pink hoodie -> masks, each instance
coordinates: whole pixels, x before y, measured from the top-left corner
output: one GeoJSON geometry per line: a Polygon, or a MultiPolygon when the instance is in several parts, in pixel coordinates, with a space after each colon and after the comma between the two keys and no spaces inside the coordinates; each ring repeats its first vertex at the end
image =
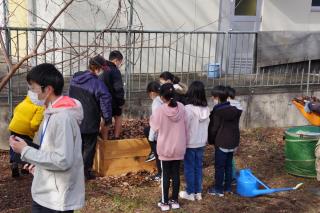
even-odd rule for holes
{"type": "Polygon", "coordinates": [[[150,125],[153,130],[158,133],[157,144],[157,150],[160,160],[168,161],[173,160],[180,160],[184,159],[184,155],[186,150],[187,137],[186,122],[186,114],[184,106],[178,102],[178,106],[173,108],[168,106],[167,104],[163,104],[162,106],[157,109],[150,119],[150,125]]]}

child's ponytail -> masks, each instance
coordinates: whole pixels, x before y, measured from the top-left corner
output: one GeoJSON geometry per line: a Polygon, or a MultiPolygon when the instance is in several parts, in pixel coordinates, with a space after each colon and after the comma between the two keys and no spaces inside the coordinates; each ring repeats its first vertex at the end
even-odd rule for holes
{"type": "Polygon", "coordinates": [[[171,98],[169,103],[168,106],[173,107],[177,107],[177,101],[173,98],[171,98]]]}
{"type": "Polygon", "coordinates": [[[175,97],[175,88],[174,90],[173,84],[169,83],[165,83],[167,84],[163,84],[160,89],[160,96],[164,99],[169,102],[168,106],[171,107],[177,107],[177,100],[176,102],[174,95],[175,97]]]}

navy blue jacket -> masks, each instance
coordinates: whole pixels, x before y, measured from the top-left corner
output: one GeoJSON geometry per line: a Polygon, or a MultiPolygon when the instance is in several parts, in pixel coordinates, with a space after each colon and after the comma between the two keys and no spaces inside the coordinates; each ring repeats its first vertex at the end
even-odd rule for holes
{"type": "Polygon", "coordinates": [[[111,94],[112,98],[112,108],[115,109],[120,107],[124,105],[125,103],[124,94],[123,83],[121,73],[115,64],[109,61],[106,61],[106,67],[105,65],[104,70],[102,73],[99,77],[105,84],[108,88],[111,94]]]}
{"type": "Polygon", "coordinates": [[[242,111],[233,106],[231,106],[229,102],[224,102],[226,103],[217,104],[213,109],[210,114],[210,121],[208,129],[208,143],[213,144],[217,147],[228,149],[233,149],[239,146],[240,138],[239,122],[242,111]]]}
{"type": "Polygon", "coordinates": [[[111,96],[108,89],[102,81],[98,77],[98,76],[89,71],[76,72],[71,80],[69,91],[69,96],[76,99],[80,101],[82,105],[84,114],[84,118],[80,126],[81,133],[87,134],[99,132],[100,120],[101,115],[105,119],[106,123],[110,123],[111,119],[112,119],[111,96]]]}

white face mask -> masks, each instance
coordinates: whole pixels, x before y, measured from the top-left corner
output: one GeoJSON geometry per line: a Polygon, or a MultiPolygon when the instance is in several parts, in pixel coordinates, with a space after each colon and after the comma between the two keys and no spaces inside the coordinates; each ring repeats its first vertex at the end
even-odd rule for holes
{"type": "Polygon", "coordinates": [[[214,105],[220,104],[219,103],[218,99],[214,99],[213,102],[214,105]]]}
{"type": "Polygon", "coordinates": [[[32,103],[38,106],[44,106],[45,104],[45,100],[39,100],[38,98],[38,94],[34,92],[33,92],[30,90],[28,90],[28,95],[32,103]]]}

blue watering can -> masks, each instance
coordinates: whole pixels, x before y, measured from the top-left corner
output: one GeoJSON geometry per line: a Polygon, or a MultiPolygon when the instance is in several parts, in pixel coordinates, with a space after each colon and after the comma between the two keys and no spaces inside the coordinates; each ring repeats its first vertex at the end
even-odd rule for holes
{"type": "Polygon", "coordinates": [[[253,197],[261,195],[274,193],[277,192],[295,190],[299,188],[303,183],[298,183],[295,187],[291,188],[280,188],[272,189],[265,184],[252,174],[251,170],[249,169],[243,169],[239,171],[239,174],[237,178],[237,192],[240,196],[247,197],[253,197]],[[260,189],[259,186],[263,186],[264,188],[265,189],[260,189]]]}

